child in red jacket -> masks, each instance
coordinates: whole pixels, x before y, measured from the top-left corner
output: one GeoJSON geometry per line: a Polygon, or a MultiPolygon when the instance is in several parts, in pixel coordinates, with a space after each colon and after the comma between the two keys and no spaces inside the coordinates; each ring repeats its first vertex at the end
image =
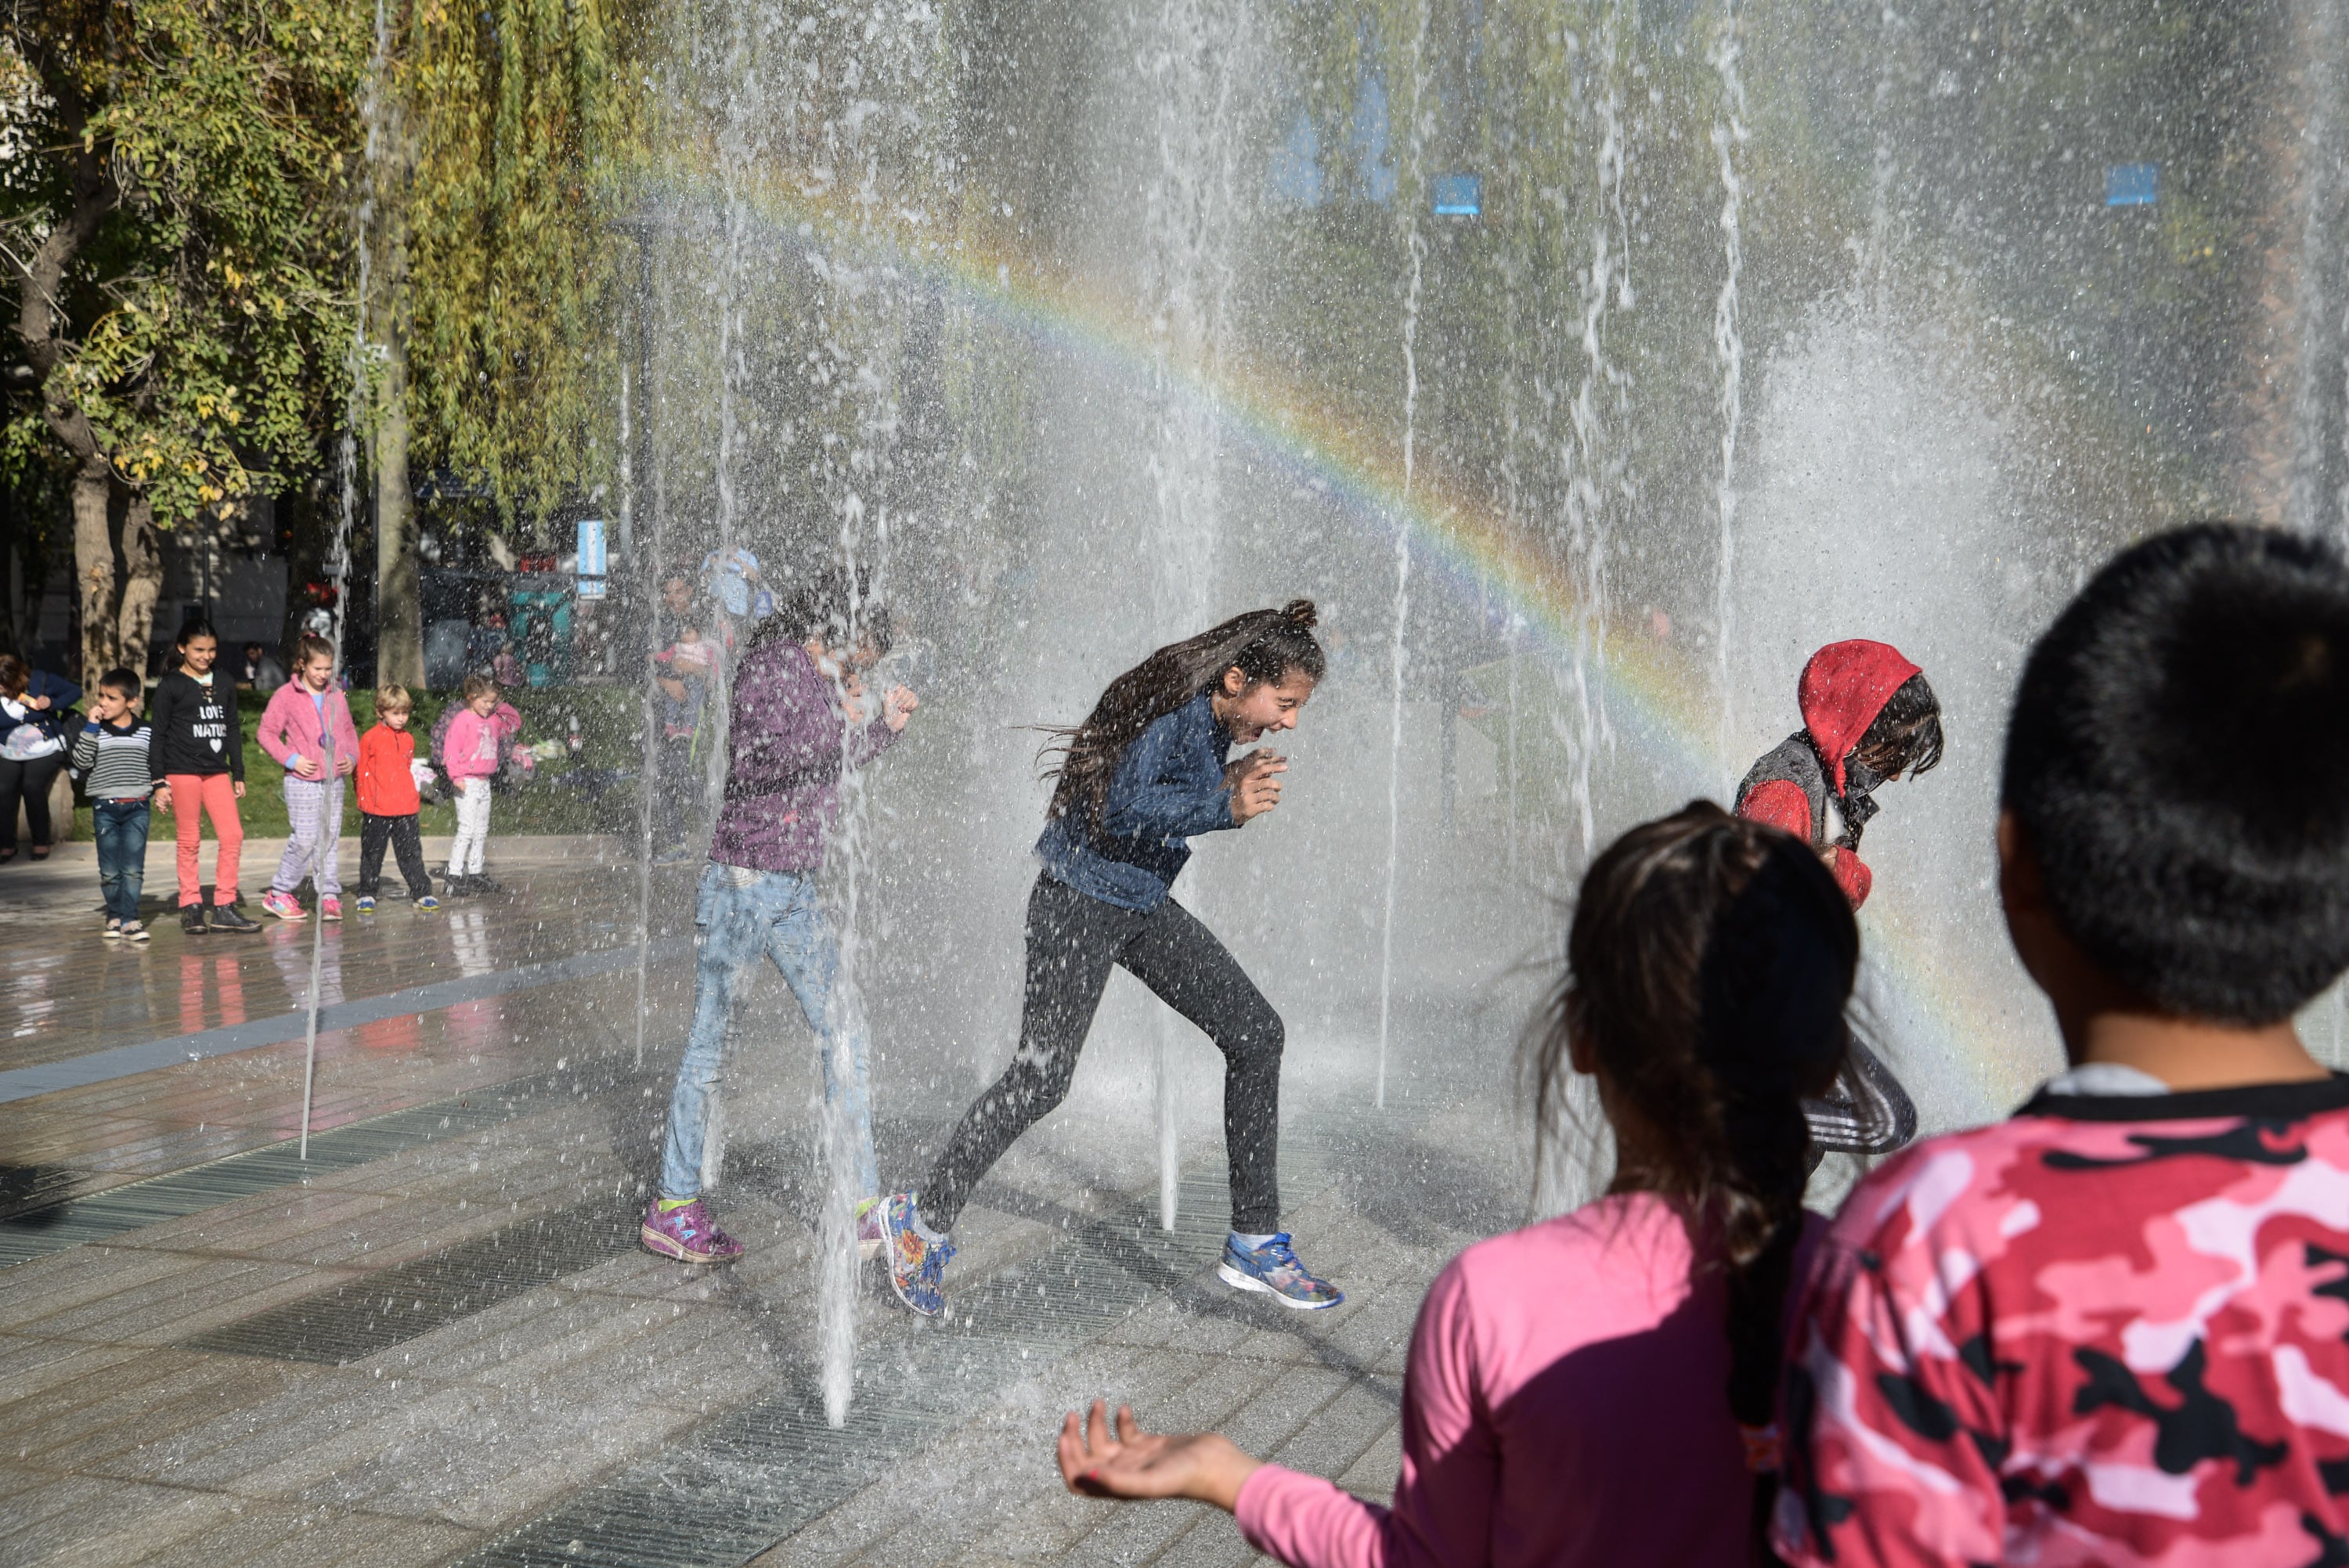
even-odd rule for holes
{"type": "MultiPolygon", "coordinates": [[[[1865,903],[1873,877],[1857,854],[1862,830],[1877,810],[1871,792],[1880,785],[1930,770],[1942,757],[1943,740],[1939,701],[1920,669],[1889,644],[1856,639],[1826,645],[1808,660],[1798,681],[1798,702],[1805,727],[1755,762],[1737,789],[1736,815],[1782,829],[1806,842],[1827,864],[1855,912],[1865,903]]],[[[1842,1075],[1827,1097],[1806,1103],[1815,1150],[1882,1155],[1913,1139],[1918,1122],[1913,1104],[1889,1068],[1867,1047],[1855,1039],[1842,1075]]]]}
{"type": "Polygon", "coordinates": [[[400,685],[379,687],[376,698],[377,723],[359,739],[357,790],[363,821],[357,909],[362,915],[375,912],[386,845],[392,847],[415,909],[428,912],[439,909],[421,850],[419,826],[420,801],[415,767],[415,737],[408,730],[413,706],[410,694],[400,685]]]}

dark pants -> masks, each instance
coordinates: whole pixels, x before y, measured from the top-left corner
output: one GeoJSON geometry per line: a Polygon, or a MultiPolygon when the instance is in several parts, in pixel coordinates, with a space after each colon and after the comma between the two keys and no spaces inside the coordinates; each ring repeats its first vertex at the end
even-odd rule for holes
{"type": "Polygon", "coordinates": [[[918,1196],[922,1219],[941,1232],[953,1225],[971,1189],[1019,1136],[1061,1102],[1113,965],[1122,965],[1214,1041],[1226,1057],[1225,1120],[1235,1231],[1264,1234],[1278,1230],[1278,1112],[1284,1028],[1280,1018],[1215,935],[1171,898],[1149,914],[1110,905],[1040,874],[1028,907],[1026,986],[1020,1044],[1008,1070],[966,1113],[918,1196]]]}
{"type": "Polygon", "coordinates": [[[54,779],[66,764],[66,756],[60,752],[26,761],[0,758],[0,849],[16,850],[19,795],[21,795],[33,844],[42,847],[54,843],[49,797],[54,779]]]}
{"type": "Polygon", "coordinates": [[[143,882],[143,865],[150,827],[150,805],[146,799],[100,799],[93,802],[94,834],[101,888],[107,913],[112,920],[129,921],[138,918],[143,882]]]}
{"type": "Polygon", "coordinates": [[[705,772],[698,764],[692,736],[661,738],[656,752],[656,788],[653,835],[656,847],[665,849],[685,842],[692,837],[705,772]]]}
{"type": "Polygon", "coordinates": [[[381,869],[387,842],[392,847],[411,899],[420,899],[432,893],[421,845],[418,814],[395,816],[363,814],[359,870],[357,892],[359,896],[375,897],[379,888],[381,869]]]}

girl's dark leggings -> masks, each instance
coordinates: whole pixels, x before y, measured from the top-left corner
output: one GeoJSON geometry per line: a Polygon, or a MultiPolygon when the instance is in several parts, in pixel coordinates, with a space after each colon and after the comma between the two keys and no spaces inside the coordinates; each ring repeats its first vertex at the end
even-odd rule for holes
{"type": "Polygon", "coordinates": [[[1249,1233],[1276,1233],[1280,1219],[1277,1171],[1279,1077],[1284,1040],[1283,1022],[1213,933],[1171,898],[1148,913],[1111,905],[1040,874],[1030,899],[1026,923],[1027,968],[1020,1044],[1007,1071],[968,1109],[918,1196],[922,1219],[941,1232],[954,1224],[971,1189],[1020,1135],[1062,1101],[1112,966],[1122,965],[1170,1006],[1209,1036],[1226,1057],[1225,1117],[1234,1230],[1249,1233]]]}

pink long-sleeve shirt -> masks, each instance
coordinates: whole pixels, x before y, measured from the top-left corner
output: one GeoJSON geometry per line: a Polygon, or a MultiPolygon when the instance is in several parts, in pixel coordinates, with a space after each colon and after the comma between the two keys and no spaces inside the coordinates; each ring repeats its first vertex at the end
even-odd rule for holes
{"type": "Polygon", "coordinates": [[[1251,1546],[1298,1568],[1664,1566],[1748,1568],[1752,1480],[1728,1404],[1725,1282],[1716,1270],[1692,1280],[1692,1244],[1682,1222],[1661,1198],[1637,1193],[1608,1197],[1567,1215],[1477,1243],[1454,1259],[1430,1288],[1414,1329],[1403,1390],[1402,1468],[1392,1509],[1367,1502],[1319,1479],[1267,1464],[1249,1476],[1237,1499],[1237,1522],[1251,1546]]]}
{"type": "Polygon", "coordinates": [[[264,752],[290,771],[295,757],[321,761],[326,727],[331,727],[334,751],[338,768],[346,761],[356,764],[359,741],[345,694],[336,686],[315,695],[299,679],[278,687],[266,706],[255,737],[264,752]]]}

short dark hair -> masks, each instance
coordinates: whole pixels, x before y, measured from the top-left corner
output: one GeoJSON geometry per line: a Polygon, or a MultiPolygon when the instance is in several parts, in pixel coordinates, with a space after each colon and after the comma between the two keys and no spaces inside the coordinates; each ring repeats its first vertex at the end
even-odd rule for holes
{"type": "Polygon", "coordinates": [[[99,689],[135,699],[143,693],[144,684],[140,677],[129,668],[118,666],[108,670],[100,678],[98,684],[99,689]]]}
{"type": "Polygon", "coordinates": [[[2085,586],[2029,654],[2007,735],[2001,798],[2029,839],[2055,920],[2095,965],[2166,1012],[2255,1026],[2288,1018],[2349,965],[2349,564],[2333,546],[2308,536],[2235,524],[2202,523],[2158,536],[2122,552],[2085,586]]]}

